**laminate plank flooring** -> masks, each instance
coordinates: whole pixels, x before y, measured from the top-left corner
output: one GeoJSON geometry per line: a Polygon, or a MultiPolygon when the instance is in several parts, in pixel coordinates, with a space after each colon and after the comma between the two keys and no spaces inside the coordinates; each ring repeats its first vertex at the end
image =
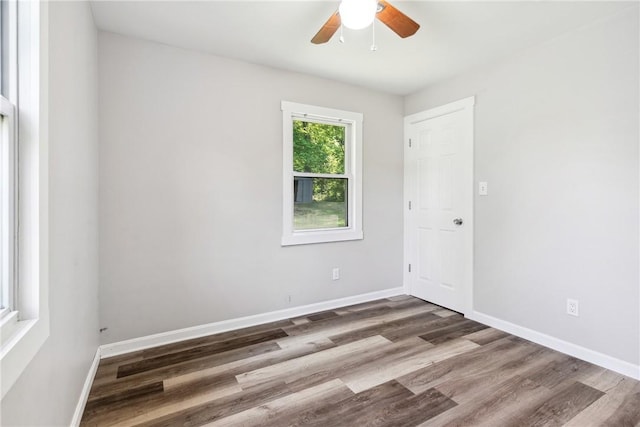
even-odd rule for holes
{"type": "Polygon", "coordinates": [[[431,426],[557,426],[578,427],[601,426],[640,427],[640,382],[470,320],[454,312],[410,296],[397,296],[252,327],[179,342],[101,360],[82,418],[81,426],[321,426],[325,427],[372,426],[390,427],[431,426]]]}

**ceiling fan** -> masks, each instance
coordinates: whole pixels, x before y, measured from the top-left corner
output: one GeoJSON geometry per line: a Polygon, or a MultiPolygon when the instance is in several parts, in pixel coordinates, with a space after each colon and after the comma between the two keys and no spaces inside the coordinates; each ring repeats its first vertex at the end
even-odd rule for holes
{"type": "Polygon", "coordinates": [[[311,42],[315,44],[320,44],[328,42],[342,24],[348,28],[359,29],[367,27],[377,18],[398,35],[403,38],[409,37],[416,33],[420,26],[413,20],[390,4],[385,0],[342,0],[339,8],[326,22],[312,39],[311,42]]]}

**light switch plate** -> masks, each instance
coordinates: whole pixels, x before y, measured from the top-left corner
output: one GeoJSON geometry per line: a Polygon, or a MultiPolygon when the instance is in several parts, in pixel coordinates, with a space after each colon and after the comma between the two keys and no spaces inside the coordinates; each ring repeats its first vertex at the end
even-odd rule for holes
{"type": "Polygon", "coordinates": [[[478,193],[480,196],[484,196],[488,195],[488,183],[486,182],[479,182],[478,187],[478,193]]]}

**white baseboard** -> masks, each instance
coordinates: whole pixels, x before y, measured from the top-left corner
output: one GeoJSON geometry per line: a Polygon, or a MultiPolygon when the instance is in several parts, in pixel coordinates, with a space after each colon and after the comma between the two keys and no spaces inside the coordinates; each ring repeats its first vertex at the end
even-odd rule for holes
{"type": "Polygon", "coordinates": [[[640,365],[636,365],[568,342],[537,331],[508,322],[473,310],[467,317],[476,321],[555,350],[619,373],[635,379],[640,380],[640,365]]]}
{"type": "Polygon", "coordinates": [[[84,383],[73,417],[70,426],[73,427],[79,427],[82,417],[95,375],[97,371],[101,357],[100,352],[100,348],[98,348],[95,355],[84,383]]]}
{"type": "Polygon", "coordinates": [[[104,358],[185,340],[271,322],[351,305],[404,294],[404,287],[398,287],[384,290],[301,306],[265,313],[233,319],[182,329],[160,333],[100,346],[100,356],[104,358]]]}

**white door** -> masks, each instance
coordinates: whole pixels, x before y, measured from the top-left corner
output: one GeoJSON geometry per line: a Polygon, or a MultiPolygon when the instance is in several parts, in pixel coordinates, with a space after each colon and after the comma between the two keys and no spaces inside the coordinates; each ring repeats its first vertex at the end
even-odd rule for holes
{"type": "Polygon", "coordinates": [[[405,150],[405,194],[406,202],[405,229],[405,256],[406,260],[405,283],[409,294],[462,313],[468,312],[471,308],[472,294],[473,240],[473,109],[473,97],[404,118],[407,143],[405,150]]]}

